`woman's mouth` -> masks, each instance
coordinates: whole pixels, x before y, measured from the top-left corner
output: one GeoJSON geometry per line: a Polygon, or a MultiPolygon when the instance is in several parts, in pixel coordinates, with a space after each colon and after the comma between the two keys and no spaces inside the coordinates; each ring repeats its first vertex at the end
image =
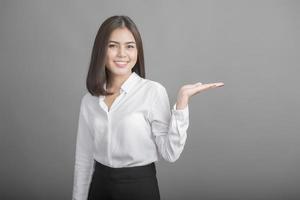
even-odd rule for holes
{"type": "Polygon", "coordinates": [[[114,61],[114,62],[117,66],[118,67],[126,67],[128,62],[126,61],[114,61]]]}

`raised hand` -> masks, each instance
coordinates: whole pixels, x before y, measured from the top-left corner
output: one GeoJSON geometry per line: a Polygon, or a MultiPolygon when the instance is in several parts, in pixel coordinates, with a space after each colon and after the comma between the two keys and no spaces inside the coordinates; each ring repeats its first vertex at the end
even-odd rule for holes
{"type": "Polygon", "coordinates": [[[188,84],[181,87],[179,91],[177,96],[176,109],[183,109],[187,106],[189,98],[194,95],[206,90],[213,88],[225,86],[223,82],[211,83],[203,84],[200,82],[197,83],[193,84],[188,84]]]}

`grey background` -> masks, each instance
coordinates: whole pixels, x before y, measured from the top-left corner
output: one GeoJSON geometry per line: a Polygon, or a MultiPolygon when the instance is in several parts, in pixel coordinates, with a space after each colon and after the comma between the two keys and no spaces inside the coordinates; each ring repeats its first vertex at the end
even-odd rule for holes
{"type": "Polygon", "coordinates": [[[129,15],[136,23],[141,33],[144,45],[147,78],[161,83],[167,88],[171,104],[175,103],[177,92],[182,84],[199,82],[206,83],[223,81],[224,87],[206,91],[195,96],[190,101],[190,124],[186,146],[180,158],[174,163],[168,163],[164,161],[157,163],[157,173],[162,199],[247,200],[259,200],[300,199],[300,149],[299,122],[300,116],[299,61],[299,1],[220,1],[80,1],[16,1],[1,0],[0,5],[0,88],[1,92],[0,105],[0,128],[1,132],[0,147],[1,162],[0,169],[0,199],[71,199],[77,123],[81,96],[86,92],[85,80],[94,38],[99,26],[107,17],[117,14],[129,15]]]}

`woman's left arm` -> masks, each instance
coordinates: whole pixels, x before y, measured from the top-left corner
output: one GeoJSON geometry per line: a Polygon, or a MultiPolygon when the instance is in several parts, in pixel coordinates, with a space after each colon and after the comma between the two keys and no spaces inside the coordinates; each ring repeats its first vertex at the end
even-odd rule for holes
{"type": "Polygon", "coordinates": [[[170,110],[169,100],[167,92],[165,88],[159,83],[155,94],[155,99],[152,104],[151,109],[148,117],[158,150],[160,154],[165,160],[170,162],[174,162],[178,159],[180,155],[183,150],[187,136],[187,131],[189,124],[189,112],[188,101],[190,97],[202,91],[206,90],[210,88],[218,87],[224,85],[223,83],[205,84],[198,83],[193,85],[185,85],[180,89],[177,97],[177,101],[174,105],[171,111],[170,110]]]}

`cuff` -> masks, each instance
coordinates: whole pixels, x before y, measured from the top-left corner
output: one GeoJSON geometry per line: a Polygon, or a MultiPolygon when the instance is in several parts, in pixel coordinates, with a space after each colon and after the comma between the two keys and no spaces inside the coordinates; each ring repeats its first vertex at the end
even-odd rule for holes
{"type": "Polygon", "coordinates": [[[183,120],[188,119],[189,115],[189,108],[188,104],[184,109],[176,109],[176,102],[173,106],[173,107],[172,111],[176,118],[176,119],[183,120]]]}

